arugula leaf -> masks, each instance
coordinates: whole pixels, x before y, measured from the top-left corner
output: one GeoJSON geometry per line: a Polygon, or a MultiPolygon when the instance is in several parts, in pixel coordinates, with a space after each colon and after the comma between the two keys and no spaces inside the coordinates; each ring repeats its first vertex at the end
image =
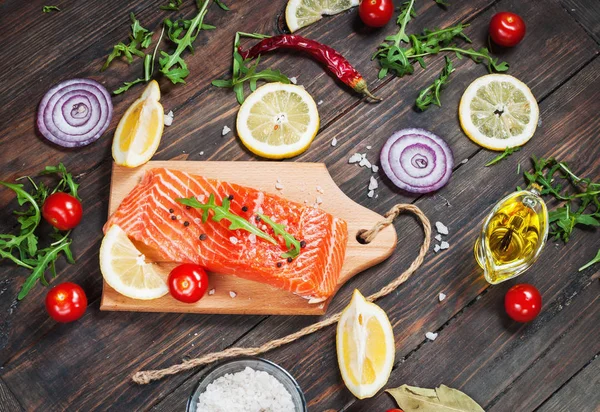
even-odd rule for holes
{"type": "Polygon", "coordinates": [[[44,13],[50,13],[54,11],[60,11],[59,7],[55,6],[43,6],[42,11],[44,13]]]}
{"type": "Polygon", "coordinates": [[[160,9],[163,10],[178,11],[180,6],[182,5],[182,0],[172,0],[166,5],[160,6],[160,9]]]}
{"type": "Polygon", "coordinates": [[[541,159],[532,156],[533,172],[524,171],[524,176],[529,185],[538,185],[541,195],[549,195],[562,202],[561,206],[549,212],[550,234],[566,243],[570,238],[576,226],[600,227],[600,182],[593,182],[588,178],[581,178],[574,174],[565,162],[560,162],[553,158],[541,159]],[[571,183],[567,187],[563,187],[561,180],[571,183]]]}
{"type": "MultiPolygon", "coordinates": [[[[414,63],[418,63],[424,70],[426,68],[425,57],[445,52],[454,53],[459,59],[466,56],[470,58],[476,63],[485,63],[489,72],[503,72],[508,70],[508,63],[499,61],[490,56],[488,49],[484,47],[477,50],[470,48],[466,49],[458,47],[454,42],[459,40],[468,43],[472,42],[463,30],[469,25],[461,24],[443,29],[430,30],[426,29],[420,34],[407,34],[407,25],[416,15],[413,0],[403,4],[397,22],[399,29],[395,35],[387,36],[372,56],[372,60],[377,59],[380,66],[378,77],[382,79],[389,74],[400,77],[414,73],[414,63]]],[[[451,69],[447,69],[449,64],[447,59],[445,69],[435,83],[421,91],[416,103],[417,107],[424,110],[432,104],[439,104],[439,95],[443,84],[447,82],[451,69]]],[[[445,6],[449,5],[443,0],[434,0],[440,5],[445,6]]]]}
{"type": "Polygon", "coordinates": [[[256,89],[257,81],[274,82],[280,82],[286,84],[290,83],[289,78],[277,70],[267,69],[257,72],[257,68],[260,60],[260,56],[255,59],[254,63],[250,64],[251,59],[244,60],[239,52],[240,42],[241,37],[257,39],[269,38],[270,36],[257,33],[252,33],[236,32],[234,42],[232,64],[232,77],[230,80],[218,79],[212,81],[212,85],[216,87],[227,88],[232,88],[236,95],[236,98],[239,104],[243,103],[245,98],[243,86],[245,82],[249,82],[249,88],[253,91],[256,89]]]}
{"type": "Polygon", "coordinates": [[[52,191],[42,182],[36,183],[29,175],[16,180],[27,179],[32,185],[32,193],[26,191],[23,184],[0,182],[0,184],[14,191],[17,197],[17,201],[20,206],[29,206],[25,209],[13,211],[20,225],[19,234],[0,234],[0,259],[8,259],[17,265],[24,267],[32,271],[23,285],[18,297],[19,301],[25,297],[38,280],[45,285],[49,285],[43,274],[49,269],[52,275],[56,277],[55,263],[62,251],[69,263],[75,263],[70,249],[71,239],[69,238],[70,232],[63,234],[57,231],[55,233],[57,241],[44,248],[39,248],[39,239],[35,232],[41,221],[41,207],[48,196],[59,191],[69,192],[79,199],[77,192],[79,186],[61,162],[58,166],[47,166],[39,175],[57,175],[60,179],[52,191]]]}
{"type": "Polygon", "coordinates": [[[262,214],[258,214],[259,217],[272,228],[275,234],[283,237],[287,248],[288,248],[288,252],[282,254],[281,257],[283,258],[287,258],[289,257],[294,258],[299,255],[301,249],[301,245],[299,241],[292,235],[287,232],[285,225],[279,224],[276,223],[266,216],[262,214]]]}
{"type": "Polygon", "coordinates": [[[579,267],[578,271],[582,271],[593,265],[597,263],[600,263],[600,250],[599,248],[597,255],[590,261],[580,268],[579,267]]]}
{"type": "Polygon", "coordinates": [[[114,46],[113,45],[113,50],[109,55],[101,70],[102,71],[106,70],[114,59],[121,56],[124,56],[129,64],[133,61],[133,54],[144,59],[146,55],[137,47],[146,48],[151,44],[153,32],[150,31],[141,26],[140,22],[135,17],[134,13],[130,13],[130,18],[132,22],[131,26],[130,43],[128,44],[121,42],[114,46]]]}
{"type": "Polygon", "coordinates": [[[447,56],[444,56],[445,60],[445,65],[439,77],[435,80],[433,84],[422,90],[416,100],[415,104],[421,111],[425,111],[433,104],[441,107],[440,92],[442,87],[449,82],[450,74],[455,71],[451,61],[447,56]]]}
{"type": "MultiPolygon", "coordinates": [[[[518,147],[507,147],[504,151],[504,152],[497,156],[489,162],[484,165],[488,167],[495,164],[499,162],[513,153],[520,150],[522,148],[517,146],[518,147]]],[[[519,171],[520,169],[520,163],[519,165],[519,171]]]]}
{"type": "Polygon", "coordinates": [[[214,194],[210,194],[207,204],[202,203],[194,197],[176,199],[176,201],[184,205],[199,209],[202,211],[202,220],[204,224],[209,219],[209,211],[213,211],[212,220],[218,222],[224,219],[228,220],[230,223],[229,229],[234,230],[241,229],[253,234],[273,244],[277,245],[277,243],[274,239],[244,218],[229,211],[229,207],[230,203],[228,198],[224,198],[221,206],[216,204],[214,194]]]}
{"type": "Polygon", "coordinates": [[[217,5],[222,9],[226,11],[227,11],[231,10],[220,0],[214,0],[217,5]]]}

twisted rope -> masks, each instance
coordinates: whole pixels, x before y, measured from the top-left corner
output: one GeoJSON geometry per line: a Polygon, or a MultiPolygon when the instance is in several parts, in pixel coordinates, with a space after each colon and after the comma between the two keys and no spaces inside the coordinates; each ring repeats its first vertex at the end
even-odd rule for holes
{"type": "MultiPolygon", "coordinates": [[[[233,347],[219,352],[215,352],[159,370],[149,370],[136,372],[131,378],[136,384],[147,384],[155,380],[159,380],[166,376],[172,375],[220,360],[240,356],[255,356],[292,342],[322,329],[337,322],[340,318],[341,311],[321,321],[315,323],[287,336],[270,341],[260,346],[251,348],[233,347]]],[[[420,220],[423,227],[424,235],[424,240],[418,255],[408,268],[394,280],[377,292],[367,297],[370,302],[374,301],[391,293],[407,280],[420,267],[429,248],[431,233],[431,228],[429,220],[418,207],[408,204],[397,204],[386,213],[384,219],[376,223],[371,229],[361,231],[357,236],[365,243],[369,243],[374,240],[381,230],[388,226],[404,211],[412,213],[420,220]]]]}

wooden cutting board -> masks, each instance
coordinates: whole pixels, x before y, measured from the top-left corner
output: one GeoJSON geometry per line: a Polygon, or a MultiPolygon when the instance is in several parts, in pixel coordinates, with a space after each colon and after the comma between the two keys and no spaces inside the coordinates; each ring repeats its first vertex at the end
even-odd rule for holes
{"type": "MultiPolygon", "coordinates": [[[[165,167],[251,187],[301,203],[307,201],[310,206],[320,202],[319,207],[335,216],[346,220],[348,224],[348,242],[345,259],[338,284],[338,288],[354,275],[388,258],[395,248],[397,239],[395,229],[391,225],[381,231],[374,241],[369,244],[361,244],[355,239],[359,230],[371,228],[382,216],[354,202],[341,191],[332,179],[324,164],[316,163],[281,162],[213,162],[191,161],[152,161],[140,167],[133,169],[113,165],[109,207],[109,214],[113,213],[121,202],[140,180],[146,170],[157,167],[165,167]],[[279,191],[275,186],[278,179],[282,187],[279,191]]],[[[331,299],[318,304],[309,304],[307,300],[288,292],[263,284],[239,278],[229,274],[209,273],[209,290],[214,289],[214,295],[206,295],[196,304],[181,303],[168,295],[161,298],[147,301],[128,298],[118,293],[104,282],[100,310],[123,311],[170,312],[184,312],[214,314],[242,314],[317,315],[324,314],[331,299]]],[[[365,176],[365,191],[369,179],[365,176]]]]}

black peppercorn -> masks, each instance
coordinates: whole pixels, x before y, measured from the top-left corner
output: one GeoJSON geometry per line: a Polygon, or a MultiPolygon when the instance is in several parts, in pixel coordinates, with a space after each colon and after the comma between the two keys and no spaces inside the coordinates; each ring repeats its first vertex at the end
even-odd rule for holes
{"type": "Polygon", "coordinates": [[[290,263],[294,260],[293,259],[292,257],[288,257],[287,260],[288,263],[290,263]]]}
{"type": "Polygon", "coordinates": [[[189,222],[187,221],[185,221],[184,224],[185,227],[189,226],[189,222]]]}
{"type": "Polygon", "coordinates": [[[305,248],[306,244],[306,243],[303,239],[300,243],[300,247],[303,248],[305,248]]]}
{"type": "Polygon", "coordinates": [[[176,220],[177,219],[175,215],[172,215],[171,218],[171,220],[176,220]]]}
{"type": "Polygon", "coordinates": [[[279,268],[283,267],[282,266],[282,262],[277,262],[276,266],[279,268]]]}
{"type": "Polygon", "coordinates": [[[207,235],[205,234],[201,234],[199,237],[200,240],[203,241],[207,239],[207,235]]]}
{"type": "Polygon", "coordinates": [[[242,209],[243,212],[247,212],[248,211],[248,207],[247,206],[243,206],[242,209]]]}

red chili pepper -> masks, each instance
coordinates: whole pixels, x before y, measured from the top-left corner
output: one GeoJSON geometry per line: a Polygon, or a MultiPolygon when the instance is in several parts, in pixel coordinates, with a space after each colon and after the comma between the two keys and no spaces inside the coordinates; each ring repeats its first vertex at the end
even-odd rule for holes
{"type": "Polygon", "coordinates": [[[296,35],[277,35],[262,40],[250,49],[245,51],[238,47],[238,50],[243,59],[255,58],[267,52],[280,49],[289,49],[302,51],[307,53],[316,60],[324,64],[339,79],[357,92],[376,100],[382,100],[370,93],[365,80],[361,75],[339,52],[328,46],[312,40],[296,35]]]}

